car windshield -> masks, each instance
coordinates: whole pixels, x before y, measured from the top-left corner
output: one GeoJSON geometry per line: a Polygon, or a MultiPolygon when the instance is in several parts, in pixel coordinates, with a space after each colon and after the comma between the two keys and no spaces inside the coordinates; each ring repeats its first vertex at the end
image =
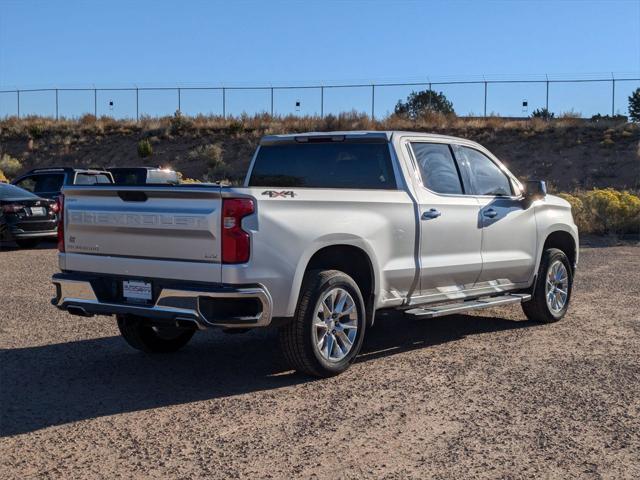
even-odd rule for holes
{"type": "Polygon", "coordinates": [[[0,184],[0,199],[23,198],[38,198],[37,196],[30,192],[21,188],[8,184],[0,184]]]}

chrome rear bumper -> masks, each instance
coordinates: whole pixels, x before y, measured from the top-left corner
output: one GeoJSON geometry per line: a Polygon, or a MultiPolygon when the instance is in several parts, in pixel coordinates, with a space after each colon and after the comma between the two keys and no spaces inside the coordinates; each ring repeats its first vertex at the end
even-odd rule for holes
{"type": "Polygon", "coordinates": [[[56,295],[51,302],[55,306],[71,313],[84,316],[122,314],[131,314],[159,321],[179,324],[194,323],[201,329],[211,327],[242,328],[265,327],[271,323],[272,313],[272,300],[267,290],[260,286],[239,287],[235,288],[224,286],[207,288],[175,287],[161,289],[154,302],[142,305],[117,301],[100,301],[90,280],[78,275],[64,273],[53,275],[52,282],[56,288],[56,295]],[[244,301],[260,303],[254,314],[246,315],[236,315],[228,312],[228,305],[221,316],[216,315],[216,301],[238,300],[240,306],[244,301]],[[209,314],[202,312],[207,309],[209,314]]]}

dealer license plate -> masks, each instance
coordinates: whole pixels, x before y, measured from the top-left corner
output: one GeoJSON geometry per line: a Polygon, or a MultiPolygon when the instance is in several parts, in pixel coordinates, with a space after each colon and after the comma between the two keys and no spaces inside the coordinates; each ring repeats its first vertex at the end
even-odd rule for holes
{"type": "Polygon", "coordinates": [[[125,280],[123,283],[123,297],[127,300],[135,302],[146,302],[152,300],[152,287],[151,283],[140,281],[129,281],[125,280]]]}

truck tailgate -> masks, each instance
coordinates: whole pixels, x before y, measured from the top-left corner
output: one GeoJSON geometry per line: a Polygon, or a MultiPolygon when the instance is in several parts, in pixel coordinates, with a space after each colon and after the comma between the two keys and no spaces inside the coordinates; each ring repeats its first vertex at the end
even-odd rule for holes
{"type": "MultiPolygon", "coordinates": [[[[129,257],[141,260],[211,264],[220,264],[221,198],[219,186],[209,185],[204,186],[140,187],[68,187],[64,191],[65,250],[70,257],[75,255],[125,258],[129,257]]],[[[86,257],[82,263],[87,266],[86,257]]],[[[220,278],[210,278],[212,282],[220,278]]],[[[73,265],[67,264],[67,270],[73,265]]]]}

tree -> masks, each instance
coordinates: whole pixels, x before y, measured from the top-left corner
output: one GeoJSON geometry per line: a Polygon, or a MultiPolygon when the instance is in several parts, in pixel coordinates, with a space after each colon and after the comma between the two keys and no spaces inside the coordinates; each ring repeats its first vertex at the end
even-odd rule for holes
{"type": "Polygon", "coordinates": [[[417,118],[432,112],[447,114],[454,114],[453,104],[446,97],[442,92],[438,92],[428,89],[417,92],[412,92],[407,98],[406,103],[399,100],[395,107],[395,114],[401,115],[405,115],[411,118],[417,118]]]}
{"type": "Polygon", "coordinates": [[[628,97],[629,103],[629,107],[628,107],[630,119],[635,122],[640,122],[640,88],[637,88],[632,94],[632,95],[628,97]]]}

